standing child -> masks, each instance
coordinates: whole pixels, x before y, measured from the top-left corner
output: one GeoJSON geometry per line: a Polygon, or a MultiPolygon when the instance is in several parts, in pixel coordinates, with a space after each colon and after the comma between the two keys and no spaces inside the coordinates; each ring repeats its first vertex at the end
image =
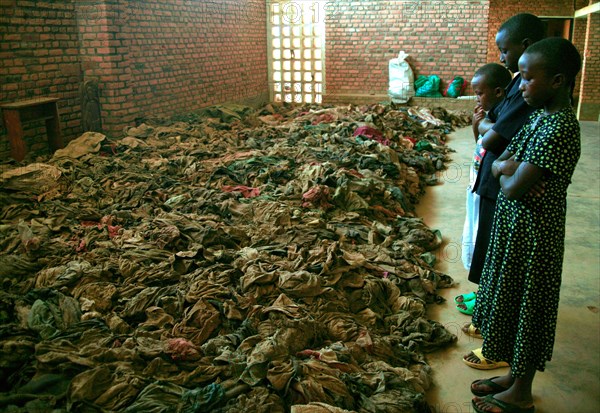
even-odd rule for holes
{"type": "Polygon", "coordinates": [[[473,317],[484,337],[483,354],[486,358],[509,361],[510,370],[507,375],[473,382],[470,389],[476,396],[471,403],[477,412],[533,412],[532,385],[536,370],[544,371],[546,362],[551,360],[555,336],[564,249],[567,189],[580,155],[580,136],[579,125],[571,105],[571,96],[575,78],[581,67],[581,58],[575,47],[567,40],[560,38],[549,38],[530,45],[518,61],[521,77],[520,89],[527,104],[540,109],[534,112],[529,121],[513,139],[507,149],[493,164],[492,173],[499,181],[501,188],[494,218],[491,240],[486,258],[473,317]]]}
{"type": "MultiPolygon", "coordinates": [[[[478,103],[474,111],[472,124],[474,137],[476,144],[470,169],[469,184],[466,195],[466,215],[462,238],[462,261],[466,269],[470,268],[477,232],[479,217],[479,195],[474,192],[474,186],[481,162],[486,152],[482,145],[483,138],[479,132],[479,126],[482,120],[486,118],[495,123],[497,119],[496,111],[505,95],[505,89],[511,81],[512,77],[509,71],[501,65],[496,63],[491,63],[483,66],[476,71],[471,82],[472,87],[478,103]]],[[[458,310],[466,314],[470,315],[475,304],[476,293],[472,292],[468,294],[462,294],[455,298],[458,310]]]]}
{"type": "MultiPolygon", "coordinates": [[[[504,22],[499,29],[496,36],[496,43],[500,52],[500,60],[515,76],[507,88],[506,97],[500,104],[497,112],[498,117],[495,123],[485,118],[479,126],[479,131],[483,136],[482,144],[486,151],[474,187],[480,198],[479,218],[474,250],[468,277],[469,281],[479,285],[489,243],[498,194],[500,190],[500,186],[497,180],[492,176],[491,167],[493,163],[504,151],[512,139],[527,121],[534,109],[525,102],[519,89],[521,79],[518,73],[518,62],[520,57],[529,46],[542,39],[545,34],[545,26],[539,18],[529,13],[521,13],[511,17],[504,22]]],[[[507,366],[506,361],[486,359],[478,348],[463,357],[464,363],[473,368],[488,370],[507,366]]],[[[469,323],[462,328],[465,334],[480,337],[477,324],[469,323]]]]}

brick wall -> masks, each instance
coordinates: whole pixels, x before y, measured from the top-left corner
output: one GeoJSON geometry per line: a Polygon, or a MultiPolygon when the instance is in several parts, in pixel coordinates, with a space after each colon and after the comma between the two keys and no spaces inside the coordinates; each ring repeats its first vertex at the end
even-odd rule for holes
{"type": "MultiPolygon", "coordinates": [[[[53,95],[61,98],[59,108],[63,132],[66,142],[82,133],[79,88],[83,81],[93,79],[98,80],[104,132],[118,136],[123,128],[146,114],[169,114],[196,110],[204,106],[231,101],[255,102],[268,99],[266,44],[266,6],[264,0],[205,0],[201,1],[165,0],[131,1],[109,0],[47,1],[1,0],[0,5],[0,104],[30,97],[53,95]]],[[[34,124],[28,131],[27,147],[31,150],[46,150],[44,129],[34,124]]],[[[2,127],[0,131],[0,160],[7,158],[9,150],[5,131],[2,127]]]]}
{"type": "Polygon", "coordinates": [[[326,38],[326,101],[337,100],[345,96],[365,94],[386,95],[389,81],[388,61],[397,56],[402,49],[410,55],[409,60],[416,76],[438,74],[444,83],[459,75],[470,81],[475,70],[486,62],[488,1],[384,1],[380,0],[348,1],[336,1],[327,3],[326,38]]]}
{"type": "Polygon", "coordinates": [[[76,2],[76,11],[79,33],[80,56],[84,81],[93,80],[98,81],[102,126],[103,132],[109,135],[118,135],[125,125],[131,124],[134,120],[136,110],[131,87],[131,68],[128,59],[128,44],[122,40],[123,25],[127,22],[122,18],[124,6],[113,0],[85,0],[76,2]],[[128,101],[124,96],[129,96],[128,101]]]}
{"type": "Polygon", "coordinates": [[[581,120],[600,120],[600,12],[588,15],[586,49],[584,53],[584,63],[580,101],[579,115],[581,120]]]}
{"type": "MultiPolygon", "coordinates": [[[[585,43],[587,36],[587,27],[588,19],[587,16],[582,18],[573,19],[572,41],[582,56],[583,57],[585,49],[585,43]]],[[[578,104],[581,85],[581,71],[576,78],[574,93],[575,104],[578,104]]],[[[591,0],[575,0],[574,11],[581,9],[591,4],[591,0]]]]}
{"type": "MultiPolygon", "coordinates": [[[[4,103],[41,96],[56,96],[61,98],[59,109],[63,134],[67,136],[74,136],[79,132],[80,124],[78,89],[81,78],[79,59],[77,26],[73,4],[69,1],[54,2],[1,0],[0,5],[0,103],[4,103]]],[[[47,150],[47,141],[35,138],[46,133],[42,121],[27,124],[25,129],[27,145],[34,150],[47,150]]],[[[0,130],[0,159],[5,159],[9,150],[3,126],[0,130]]]]}
{"type": "MultiPolygon", "coordinates": [[[[588,16],[585,17],[574,19],[573,36],[572,41],[582,56],[583,57],[585,49],[585,45],[587,36],[587,30],[588,16]]],[[[577,76],[576,83],[574,93],[574,97],[576,101],[578,101],[580,92],[581,82],[581,73],[577,76]]]]}
{"type": "MultiPolygon", "coordinates": [[[[581,101],[582,105],[579,110],[579,119],[584,120],[597,120],[600,112],[600,79],[598,74],[600,70],[599,49],[600,26],[598,22],[600,12],[574,20],[572,41],[585,59],[585,66],[576,80],[576,87],[574,93],[576,101],[581,101]]],[[[526,12],[545,17],[556,16],[566,17],[573,16],[575,11],[596,2],[591,0],[558,0],[554,1],[536,0],[525,2],[517,0],[490,0],[489,10],[490,14],[488,33],[488,50],[487,61],[491,62],[498,61],[498,52],[495,43],[495,36],[500,25],[511,16],[518,13],[526,12]]]]}
{"type": "Polygon", "coordinates": [[[555,0],[551,1],[541,0],[531,0],[527,1],[515,0],[490,0],[489,9],[489,23],[487,36],[488,40],[487,47],[487,62],[499,62],[499,53],[495,41],[495,37],[499,28],[503,22],[512,16],[519,13],[530,13],[539,16],[547,17],[552,16],[559,16],[566,17],[573,16],[575,9],[573,0],[555,0]]]}
{"type": "MultiPolygon", "coordinates": [[[[38,96],[60,96],[61,124],[66,141],[77,137],[82,132],[79,87],[87,79],[98,79],[104,128],[110,135],[119,135],[123,128],[146,114],[170,114],[195,110],[204,106],[231,101],[260,101],[268,98],[266,23],[266,2],[262,0],[143,0],[126,2],[119,0],[80,0],[76,1],[2,0],[0,4],[0,103],[38,96]]],[[[386,95],[388,86],[388,62],[402,50],[408,53],[416,76],[436,74],[445,82],[458,75],[470,80],[474,71],[485,62],[498,60],[494,37],[501,23],[516,12],[529,12],[545,16],[570,16],[573,11],[589,4],[589,0],[530,1],[468,0],[444,1],[375,0],[349,1],[326,2],[326,101],[333,97],[386,95]]],[[[575,23],[575,42],[586,55],[586,67],[581,99],[590,108],[598,107],[599,87],[598,35],[600,31],[597,13],[575,23]],[[583,32],[590,36],[588,41],[580,40],[583,32]],[[585,52],[581,44],[589,46],[585,52]]],[[[46,150],[45,136],[39,123],[28,130],[30,150],[46,150]]],[[[8,150],[4,129],[0,127],[0,160],[7,158],[8,150]]]]}
{"type": "Polygon", "coordinates": [[[170,113],[188,111],[212,104],[258,97],[268,98],[267,48],[266,37],[266,2],[262,0],[232,0],[182,1],[147,0],[128,3],[122,35],[123,42],[128,45],[128,57],[131,70],[131,88],[140,115],[146,113],[170,113]]]}

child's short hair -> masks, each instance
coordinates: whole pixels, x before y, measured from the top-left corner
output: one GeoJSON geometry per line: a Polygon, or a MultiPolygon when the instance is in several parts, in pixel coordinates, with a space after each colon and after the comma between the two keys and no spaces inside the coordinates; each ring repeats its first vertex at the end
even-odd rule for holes
{"type": "Polygon", "coordinates": [[[521,13],[511,17],[502,24],[497,32],[506,31],[508,38],[511,43],[517,44],[521,43],[524,39],[530,39],[531,42],[534,43],[544,38],[546,30],[544,23],[539,18],[532,14],[526,13],[521,13]]]}
{"type": "Polygon", "coordinates": [[[484,83],[488,86],[492,88],[500,87],[503,89],[505,89],[511,81],[512,77],[509,71],[503,66],[499,64],[495,63],[488,63],[481,67],[475,72],[474,77],[478,76],[483,77],[484,83]]]}
{"type": "Polygon", "coordinates": [[[582,60],[578,51],[574,45],[569,41],[563,38],[557,37],[550,37],[535,43],[527,48],[524,53],[530,55],[536,54],[542,57],[544,69],[550,76],[558,74],[563,74],[566,78],[567,82],[573,83],[575,78],[581,69],[582,60]]]}

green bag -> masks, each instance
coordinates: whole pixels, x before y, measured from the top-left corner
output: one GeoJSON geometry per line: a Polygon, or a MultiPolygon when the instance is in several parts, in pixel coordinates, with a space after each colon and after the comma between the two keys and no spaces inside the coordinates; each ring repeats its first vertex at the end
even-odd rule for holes
{"type": "Polygon", "coordinates": [[[437,75],[433,75],[427,76],[421,75],[416,79],[414,83],[415,87],[415,96],[422,97],[443,97],[439,90],[440,86],[440,79],[437,75]]]}
{"type": "Polygon", "coordinates": [[[444,96],[454,98],[456,98],[462,95],[466,87],[466,83],[465,79],[457,75],[448,85],[444,93],[444,96]]]}

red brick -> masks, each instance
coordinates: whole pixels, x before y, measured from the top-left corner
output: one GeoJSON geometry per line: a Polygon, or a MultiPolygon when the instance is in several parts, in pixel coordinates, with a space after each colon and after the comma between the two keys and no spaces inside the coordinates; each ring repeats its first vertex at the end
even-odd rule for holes
{"type": "MultiPolygon", "coordinates": [[[[3,85],[2,99],[25,98],[30,87],[36,95],[42,95],[41,82],[46,79],[62,99],[61,113],[70,122],[66,130],[76,134],[80,113],[78,90],[79,81],[91,78],[100,79],[104,120],[107,131],[122,131],[124,119],[131,119],[142,113],[172,113],[196,110],[202,106],[264,94],[268,87],[265,30],[265,4],[263,0],[197,2],[144,0],[141,8],[137,2],[86,2],[11,1],[11,13],[2,12],[12,28],[18,28],[19,32],[4,33],[0,45],[2,66],[9,66],[2,73],[30,76],[22,81],[3,85]],[[183,17],[196,26],[179,24],[183,17]]],[[[365,89],[385,94],[388,85],[387,62],[401,50],[408,52],[415,74],[437,74],[447,81],[455,74],[470,78],[475,69],[488,60],[497,62],[497,53],[491,37],[501,22],[516,12],[527,11],[542,15],[570,15],[573,10],[573,2],[565,0],[520,2],[516,0],[502,1],[460,2],[467,5],[459,10],[441,8],[452,7],[453,2],[417,2],[420,8],[412,14],[404,14],[407,2],[387,2],[384,8],[380,0],[364,0],[353,5],[350,1],[336,0],[335,17],[328,20],[326,43],[327,58],[326,77],[328,93],[364,93],[365,89]]],[[[586,52],[593,67],[584,74],[592,85],[599,85],[597,50],[590,49],[586,52]]],[[[600,96],[599,86],[581,91],[584,99],[594,99],[600,96]]],[[[583,33],[590,38],[600,30],[587,31],[585,26],[583,33]]],[[[578,5],[585,0],[575,0],[578,5]]]]}

